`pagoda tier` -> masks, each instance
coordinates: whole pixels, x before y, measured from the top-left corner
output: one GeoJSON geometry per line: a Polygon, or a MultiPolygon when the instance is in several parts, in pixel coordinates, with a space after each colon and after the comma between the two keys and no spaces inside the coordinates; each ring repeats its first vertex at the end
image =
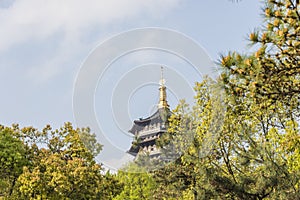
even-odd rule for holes
{"type": "Polygon", "coordinates": [[[135,140],[132,145],[128,152],[130,154],[134,156],[135,156],[141,151],[148,152],[150,156],[153,153],[158,154],[159,152],[157,148],[156,147],[156,140],[163,134],[167,131],[167,120],[169,117],[171,113],[169,109],[167,108],[159,108],[154,114],[147,118],[136,120],[135,119],[133,127],[128,131],[131,133],[135,136],[135,140]]]}

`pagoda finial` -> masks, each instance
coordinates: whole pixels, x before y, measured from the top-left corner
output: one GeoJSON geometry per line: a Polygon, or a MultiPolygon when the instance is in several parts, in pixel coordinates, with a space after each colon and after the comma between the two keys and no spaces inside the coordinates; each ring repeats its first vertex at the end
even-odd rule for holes
{"type": "Polygon", "coordinates": [[[160,96],[159,101],[158,108],[168,108],[169,106],[167,102],[167,96],[166,92],[165,81],[163,77],[163,68],[161,65],[161,77],[159,90],[160,92],[160,96]]]}
{"type": "Polygon", "coordinates": [[[164,82],[163,75],[163,67],[161,65],[161,84],[164,85],[164,83],[163,80],[164,82]]]}

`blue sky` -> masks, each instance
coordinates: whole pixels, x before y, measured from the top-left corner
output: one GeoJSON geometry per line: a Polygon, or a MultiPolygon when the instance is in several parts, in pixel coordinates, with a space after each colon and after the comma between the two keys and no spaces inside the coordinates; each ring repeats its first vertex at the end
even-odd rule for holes
{"type": "MultiPolygon", "coordinates": [[[[48,123],[57,128],[67,121],[73,122],[76,126],[72,108],[74,84],[81,67],[88,55],[101,43],[112,36],[132,29],[148,27],[159,27],[180,32],[193,39],[203,47],[211,58],[215,61],[219,58],[219,54],[235,50],[248,53],[246,37],[251,30],[261,25],[262,21],[260,16],[262,4],[257,1],[244,0],[236,3],[226,0],[143,0],[112,0],[108,1],[100,0],[81,1],[77,0],[51,0],[47,1],[33,0],[0,0],[0,88],[1,92],[0,107],[1,112],[0,123],[6,125],[18,123],[22,126],[33,126],[41,128],[48,123]]],[[[160,75],[158,70],[157,76],[154,76],[153,83],[131,93],[130,100],[126,99],[130,120],[146,115],[152,112],[158,96],[156,80],[160,75]],[[144,103],[140,103],[143,99],[144,103]]],[[[159,63],[164,63],[168,56],[161,53],[146,51],[134,55],[130,55],[118,64],[131,63],[137,59],[139,65],[152,62],[159,63]]],[[[106,95],[110,95],[109,91],[102,89],[101,80],[95,92],[95,111],[99,121],[101,113],[110,114],[113,113],[101,107],[105,102],[100,99],[106,95]]],[[[170,90],[170,103],[173,108],[177,104],[176,91],[172,94],[170,90]]],[[[190,82],[194,82],[193,71],[181,71],[190,82]]],[[[117,129],[108,125],[105,132],[111,130],[118,135],[117,129]]],[[[121,144],[122,151],[128,147],[128,141],[121,144]]],[[[112,68],[112,73],[118,74],[118,68],[112,68]]],[[[118,80],[120,80],[123,73],[119,72],[118,80]]],[[[89,124],[78,124],[82,126],[89,126],[89,124]]],[[[172,65],[176,64],[173,59],[172,65]]]]}

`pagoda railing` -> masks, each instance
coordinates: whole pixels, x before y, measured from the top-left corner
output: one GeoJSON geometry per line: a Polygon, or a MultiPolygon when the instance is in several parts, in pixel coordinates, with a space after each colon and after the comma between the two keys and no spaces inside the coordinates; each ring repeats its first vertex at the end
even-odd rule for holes
{"type": "Polygon", "coordinates": [[[149,155],[154,155],[161,154],[161,151],[160,150],[156,148],[157,149],[153,149],[155,150],[149,152],[149,155]]]}
{"type": "Polygon", "coordinates": [[[162,132],[166,132],[166,128],[160,127],[162,126],[156,126],[158,127],[153,127],[148,129],[144,129],[139,132],[138,135],[139,137],[144,136],[150,135],[154,133],[162,132]]]}

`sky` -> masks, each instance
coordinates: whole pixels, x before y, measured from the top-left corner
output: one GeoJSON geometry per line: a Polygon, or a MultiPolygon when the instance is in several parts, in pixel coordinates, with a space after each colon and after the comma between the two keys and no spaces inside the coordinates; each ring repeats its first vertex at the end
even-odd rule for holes
{"type": "MultiPolygon", "coordinates": [[[[185,98],[191,101],[193,93],[192,87],[195,81],[201,81],[202,72],[200,77],[192,66],[180,56],[161,49],[146,48],[134,49],[110,60],[104,73],[97,75],[90,71],[81,83],[80,78],[94,54],[98,68],[102,62],[96,58],[136,44],[139,38],[128,39],[127,33],[138,34],[136,30],[163,30],[161,43],[171,45],[182,41],[173,38],[179,35],[189,38],[185,45],[197,43],[200,49],[187,49],[188,54],[202,49],[206,56],[202,59],[210,58],[214,63],[223,54],[229,51],[249,52],[247,33],[262,25],[261,10],[262,4],[257,1],[243,0],[237,3],[227,0],[115,0],[106,1],[102,0],[89,0],[85,1],[73,0],[50,0],[46,1],[34,0],[0,0],[0,89],[1,93],[0,104],[0,123],[8,126],[16,122],[22,126],[32,126],[42,129],[47,123],[56,128],[62,126],[64,122],[72,122],[76,126],[90,126],[96,134],[105,135],[107,142],[100,141],[104,137],[99,136],[99,143],[109,142],[114,147],[123,152],[129,148],[132,138],[127,132],[130,128],[132,120],[142,117],[146,117],[155,111],[158,100],[158,91],[160,75],[160,66],[165,66],[164,75],[168,89],[168,98],[170,106],[174,108],[180,99],[185,98]],[[93,76],[95,81],[94,86],[89,88],[92,98],[85,101],[84,93],[76,93],[82,85],[88,84],[93,76]],[[85,113],[85,104],[90,104],[96,119],[95,124],[89,121],[89,113],[85,113]],[[163,33],[170,33],[172,39],[166,37],[163,33]]],[[[111,161],[110,166],[118,165],[111,161]]]]}

